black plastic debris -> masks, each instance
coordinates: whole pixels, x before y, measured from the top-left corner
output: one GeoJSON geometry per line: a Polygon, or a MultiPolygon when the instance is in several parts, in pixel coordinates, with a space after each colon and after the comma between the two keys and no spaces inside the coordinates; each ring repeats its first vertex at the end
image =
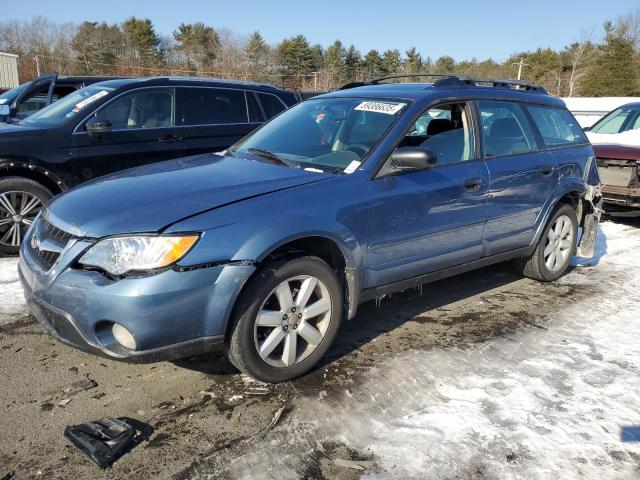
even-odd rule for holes
{"type": "Polygon", "coordinates": [[[15,473],[13,471],[5,474],[1,477],[0,476],[0,480],[10,480],[16,478],[14,477],[15,473]]]}
{"type": "Polygon", "coordinates": [[[117,418],[106,417],[99,420],[77,425],[65,427],[64,435],[81,451],[85,454],[102,469],[109,467],[113,462],[143,441],[148,439],[153,431],[152,427],[142,422],[125,417],[117,418]]]}

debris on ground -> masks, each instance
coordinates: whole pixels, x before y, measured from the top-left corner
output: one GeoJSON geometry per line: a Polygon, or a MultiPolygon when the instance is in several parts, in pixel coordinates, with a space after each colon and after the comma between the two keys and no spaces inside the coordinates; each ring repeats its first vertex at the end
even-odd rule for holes
{"type": "Polygon", "coordinates": [[[129,418],[117,418],[105,417],[100,420],[87,422],[83,424],[65,427],[64,436],[71,441],[80,451],[86,455],[102,469],[109,467],[114,461],[148,438],[152,431],[152,427],[129,418]]]}

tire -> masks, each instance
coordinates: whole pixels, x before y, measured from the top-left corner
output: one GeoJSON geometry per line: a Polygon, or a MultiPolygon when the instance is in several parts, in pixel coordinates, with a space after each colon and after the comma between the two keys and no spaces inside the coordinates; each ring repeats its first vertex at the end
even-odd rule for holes
{"type": "Polygon", "coordinates": [[[225,352],[230,362],[241,371],[260,381],[274,383],[290,380],[307,373],[324,355],[333,341],[340,325],[343,313],[343,290],[335,271],[325,262],[319,258],[311,256],[301,256],[275,260],[262,267],[248,283],[235,306],[225,347],[225,352]]]}
{"type": "Polygon", "coordinates": [[[578,223],[576,211],[571,205],[562,203],[558,206],[548,221],[535,249],[531,257],[524,257],[516,261],[516,265],[521,273],[526,277],[540,281],[547,282],[556,280],[565,273],[573,256],[576,252],[578,223]],[[552,260],[551,255],[556,255],[552,260]]]}
{"type": "Polygon", "coordinates": [[[51,191],[35,181],[27,178],[14,176],[0,179],[0,254],[15,255],[19,253],[19,246],[29,226],[39,211],[53,195],[51,191]]]}

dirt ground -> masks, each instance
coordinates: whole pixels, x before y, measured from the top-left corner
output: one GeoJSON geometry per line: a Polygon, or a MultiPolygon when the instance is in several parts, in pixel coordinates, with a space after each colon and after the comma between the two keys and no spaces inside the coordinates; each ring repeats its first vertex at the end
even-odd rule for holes
{"type": "MultiPolygon", "coordinates": [[[[372,302],[362,305],[356,319],[343,324],[336,343],[318,369],[299,380],[274,386],[261,384],[236,372],[221,356],[145,365],[119,363],[80,352],[51,339],[21,305],[7,299],[12,306],[0,312],[0,410],[0,476],[14,470],[17,479],[50,479],[235,478],[233,472],[220,463],[234,461],[229,452],[253,450],[258,445],[296,443],[296,428],[290,428],[298,410],[308,403],[342,401],[346,392],[357,392],[370,373],[387,361],[433,351],[454,355],[494,341],[547,331],[555,313],[598,295],[611,294],[598,284],[597,267],[578,267],[561,282],[543,284],[521,278],[509,262],[424,286],[383,300],[379,307],[372,302]],[[105,471],[100,471],[62,437],[65,426],[103,417],[130,417],[148,423],[154,428],[149,440],[136,447],[105,471]]],[[[375,474],[376,451],[355,447],[337,436],[310,444],[293,473],[254,470],[257,478],[305,478],[348,479],[375,474]]],[[[468,474],[470,478],[490,478],[480,470],[468,474]]],[[[615,273],[623,283],[627,274],[621,267],[615,273]]],[[[7,284],[0,293],[1,302],[11,289],[7,284]]]]}

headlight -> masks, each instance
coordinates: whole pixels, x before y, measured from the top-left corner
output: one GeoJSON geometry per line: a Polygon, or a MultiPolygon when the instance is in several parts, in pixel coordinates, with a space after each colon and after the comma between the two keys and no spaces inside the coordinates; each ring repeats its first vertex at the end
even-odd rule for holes
{"type": "Polygon", "coordinates": [[[114,275],[122,275],[128,272],[149,270],[166,267],[174,263],[184,256],[198,240],[198,235],[178,236],[141,236],[115,237],[106,239],[99,242],[91,248],[79,261],[82,265],[100,268],[114,275]]]}

